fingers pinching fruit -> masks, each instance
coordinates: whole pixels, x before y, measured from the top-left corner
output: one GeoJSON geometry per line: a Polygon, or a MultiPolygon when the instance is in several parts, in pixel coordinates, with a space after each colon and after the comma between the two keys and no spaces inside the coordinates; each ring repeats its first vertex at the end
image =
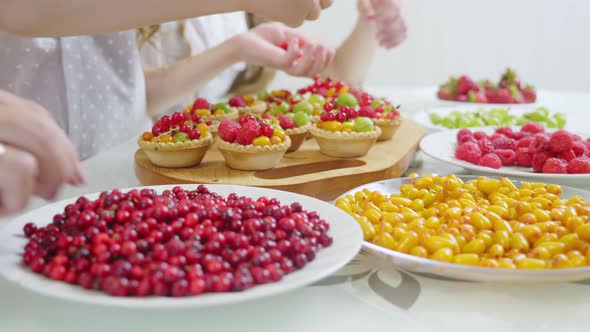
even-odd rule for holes
{"type": "Polygon", "coordinates": [[[373,17],[377,26],[377,34],[376,38],[381,46],[387,48],[392,48],[398,45],[405,40],[407,29],[404,19],[401,13],[401,6],[399,0],[370,0],[370,4],[365,1],[359,1],[359,9],[362,14],[375,14],[369,16],[373,17]]]}

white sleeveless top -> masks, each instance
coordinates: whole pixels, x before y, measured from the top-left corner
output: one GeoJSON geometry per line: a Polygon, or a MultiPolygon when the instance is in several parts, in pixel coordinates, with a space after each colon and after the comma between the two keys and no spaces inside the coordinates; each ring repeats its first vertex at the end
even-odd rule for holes
{"type": "MultiPolygon", "coordinates": [[[[242,12],[212,15],[181,21],[162,24],[159,31],[153,36],[150,43],[146,43],[140,50],[141,57],[145,68],[156,68],[173,64],[190,56],[198,54],[209,48],[215,47],[228,39],[248,30],[246,15],[242,12]],[[184,25],[184,36],[180,32],[181,25],[184,25]]],[[[198,97],[202,97],[214,102],[219,100],[225,96],[239,73],[246,68],[246,63],[238,63],[228,68],[206,84],[190,98],[180,101],[178,105],[170,109],[167,113],[178,111],[198,97]]]]}
{"type": "Polygon", "coordinates": [[[135,31],[130,31],[92,36],[79,36],[59,38],[24,38],[0,31],[0,88],[43,105],[67,133],[83,159],[138,135],[149,127],[150,121],[146,113],[146,101],[144,77],[136,42],[135,31]]]}

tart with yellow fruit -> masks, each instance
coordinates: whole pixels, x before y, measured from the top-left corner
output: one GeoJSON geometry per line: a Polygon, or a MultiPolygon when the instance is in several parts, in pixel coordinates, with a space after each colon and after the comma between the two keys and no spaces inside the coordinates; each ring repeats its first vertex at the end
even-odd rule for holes
{"type": "Polygon", "coordinates": [[[287,152],[293,152],[298,150],[308,135],[310,130],[311,126],[310,118],[308,114],[302,111],[294,113],[288,113],[285,115],[279,117],[276,122],[285,132],[285,134],[289,137],[291,141],[291,145],[287,152]]]}
{"type": "Polygon", "coordinates": [[[152,128],[151,132],[144,132],[141,136],[138,141],[139,146],[146,154],[153,164],[160,167],[173,168],[191,167],[200,164],[213,140],[206,124],[201,123],[200,116],[177,112],[170,116],[164,116],[156,122],[152,128]]]}
{"type": "Polygon", "coordinates": [[[381,134],[381,129],[375,125],[371,119],[366,117],[359,117],[357,110],[344,106],[337,110],[322,113],[320,117],[320,121],[312,126],[310,131],[320,148],[321,153],[329,156],[343,158],[358,157],[366,155],[381,134]]]}
{"type": "Polygon", "coordinates": [[[259,115],[263,114],[267,109],[267,104],[265,101],[256,99],[252,96],[240,96],[238,95],[231,98],[228,102],[229,106],[238,110],[239,115],[244,115],[248,114],[259,115]]]}
{"type": "Polygon", "coordinates": [[[228,119],[237,119],[239,115],[238,109],[232,107],[227,103],[219,102],[221,103],[213,104],[209,103],[206,99],[202,98],[197,98],[193,104],[187,107],[183,111],[183,113],[191,115],[197,115],[204,121],[220,121],[228,119]]]}
{"type": "Polygon", "coordinates": [[[218,127],[218,133],[219,137],[216,140],[216,145],[218,149],[222,154],[228,166],[234,169],[249,171],[270,169],[276,166],[289,148],[291,144],[291,140],[279,126],[278,128],[263,120],[257,120],[253,115],[247,115],[239,118],[238,121],[226,120],[222,121],[218,127]]]}

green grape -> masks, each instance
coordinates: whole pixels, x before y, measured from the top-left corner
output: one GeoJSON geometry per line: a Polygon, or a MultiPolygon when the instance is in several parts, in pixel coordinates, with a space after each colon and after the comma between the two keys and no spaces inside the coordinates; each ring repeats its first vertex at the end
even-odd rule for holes
{"type": "Polygon", "coordinates": [[[430,119],[433,124],[437,125],[441,123],[443,119],[441,116],[435,113],[430,113],[429,116],[430,119]]]}
{"type": "Polygon", "coordinates": [[[516,125],[523,125],[529,122],[530,121],[526,118],[524,117],[520,117],[516,119],[516,125]]]}
{"type": "Polygon", "coordinates": [[[296,113],[287,113],[290,114],[294,114],[292,118],[298,127],[301,127],[307,125],[309,122],[309,116],[304,112],[298,112],[296,113]]]}
{"type": "Polygon", "coordinates": [[[553,129],[558,128],[558,124],[555,120],[551,119],[546,119],[545,122],[546,127],[551,128],[553,129]]]}
{"type": "Polygon", "coordinates": [[[293,106],[293,111],[297,113],[298,112],[304,112],[308,114],[312,114],[313,112],[313,107],[311,103],[307,101],[301,101],[293,106]]]}
{"type": "Polygon", "coordinates": [[[374,125],[373,121],[369,118],[365,117],[359,117],[355,119],[355,120],[353,131],[358,132],[369,132],[373,130],[374,130],[374,125]]]}
{"type": "Polygon", "coordinates": [[[355,107],[359,104],[355,96],[351,94],[347,93],[346,94],[342,94],[338,96],[337,101],[338,106],[344,106],[355,107]]]}
{"type": "Polygon", "coordinates": [[[458,118],[455,123],[455,127],[453,128],[464,128],[469,126],[469,122],[462,118],[458,118]]]}
{"type": "Polygon", "coordinates": [[[546,117],[550,116],[549,115],[549,110],[545,107],[538,107],[536,110],[536,112],[538,112],[542,114],[546,117]]]}
{"type": "Polygon", "coordinates": [[[538,122],[543,122],[547,120],[547,116],[541,112],[535,111],[536,112],[527,113],[526,115],[531,121],[538,122]]]}
{"type": "Polygon", "coordinates": [[[494,125],[499,125],[500,123],[499,119],[494,117],[490,117],[487,121],[487,125],[496,126],[494,125]]]}
{"type": "Polygon", "coordinates": [[[449,115],[449,116],[456,117],[461,117],[462,115],[462,113],[458,111],[452,111],[449,115]]]}
{"type": "Polygon", "coordinates": [[[272,105],[271,110],[272,115],[276,116],[287,113],[289,111],[290,107],[289,103],[288,103],[284,101],[280,103],[282,104],[277,105],[275,104],[272,105]]]}
{"type": "Polygon", "coordinates": [[[563,113],[555,113],[553,116],[553,120],[556,122],[557,126],[559,129],[563,129],[565,126],[567,122],[563,113]]]}
{"type": "Polygon", "coordinates": [[[178,132],[173,138],[173,140],[175,143],[188,141],[189,139],[189,135],[183,132],[178,132]]]}
{"type": "Polygon", "coordinates": [[[493,109],[489,112],[491,116],[500,117],[507,116],[508,114],[508,110],[506,109],[500,108],[496,108],[498,109],[493,109]]]}
{"type": "Polygon", "coordinates": [[[382,100],[379,100],[377,99],[372,101],[370,106],[374,109],[378,107],[383,105],[384,104],[382,100]]]}
{"type": "Polygon", "coordinates": [[[455,128],[455,123],[452,119],[447,117],[448,118],[443,118],[441,124],[443,126],[450,129],[455,128]]]}
{"type": "Polygon", "coordinates": [[[294,119],[295,115],[295,113],[289,112],[283,115],[292,119],[294,119]]]}
{"type": "Polygon", "coordinates": [[[321,95],[317,94],[313,94],[308,98],[308,102],[312,104],[319,104],[323,106],[325,103],[325,98],[321,95]]]}
{"type": "Polygon", "coordinates": [[[221,109],[222,110],[226,113],[230,113],[231,111],[231,106],[230,108],[229,104],[222,102],[215,104],[214,109],[217,110],[221,109]]]}
{"type": "Polygon", "coordinates": [[[257,97],[260,100],[265,101],[269,99],[270,97],[270,96],[269,92],[265,90],[262,90],[258,92],[257,97]]]}
{"type": "Polygon", "coordinates": [[[469,123],[469,127],[475,127],[484,126],[487,124],[481,119],[474,119],[469,123]]]}

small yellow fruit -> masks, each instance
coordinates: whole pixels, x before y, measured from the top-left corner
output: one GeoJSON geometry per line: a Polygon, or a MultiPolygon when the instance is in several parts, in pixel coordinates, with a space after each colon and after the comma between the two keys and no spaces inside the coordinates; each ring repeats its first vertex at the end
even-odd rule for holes
{"type": "Polygon", "coordinates": [[[285,134],[282,130],[275,128],[274,127],[274,131],[273,136],[280,138],[281,142],[285,140],[285,134]]]}
{"type": "Polygon", "coordinates": [[[201,137],[204,137],[208,135],[208,126],[202,123],[197,125],[197,131],[198,129],[201,134],[201,137]]]}
{"type": "Polygon", "coordinates": [[[252,143],[255,146],[261,146],[270,145],[272,140],[265,136],[261,136],[256,138],[255,138],[252,143]]]}
{"type": "Polygon", "coordinates": [[[283,141],[280,137],[276,136],[273,135],[270,139],[270,143],[274,145],[275,144],[281,144],[283,141]]]}
{"type": "Polygon", "coordinates": [[[341,131],[343,127],[342,123],[341,123],[337,121],[327,121],[322,124],[322,129],[333,132],[341,131]]]}
{"type": "Polygon", "coordinates": [[[207,109],[197,109],[195,113],[199,116],[210,116],[211,114],[211,112],[207,109]]]}

